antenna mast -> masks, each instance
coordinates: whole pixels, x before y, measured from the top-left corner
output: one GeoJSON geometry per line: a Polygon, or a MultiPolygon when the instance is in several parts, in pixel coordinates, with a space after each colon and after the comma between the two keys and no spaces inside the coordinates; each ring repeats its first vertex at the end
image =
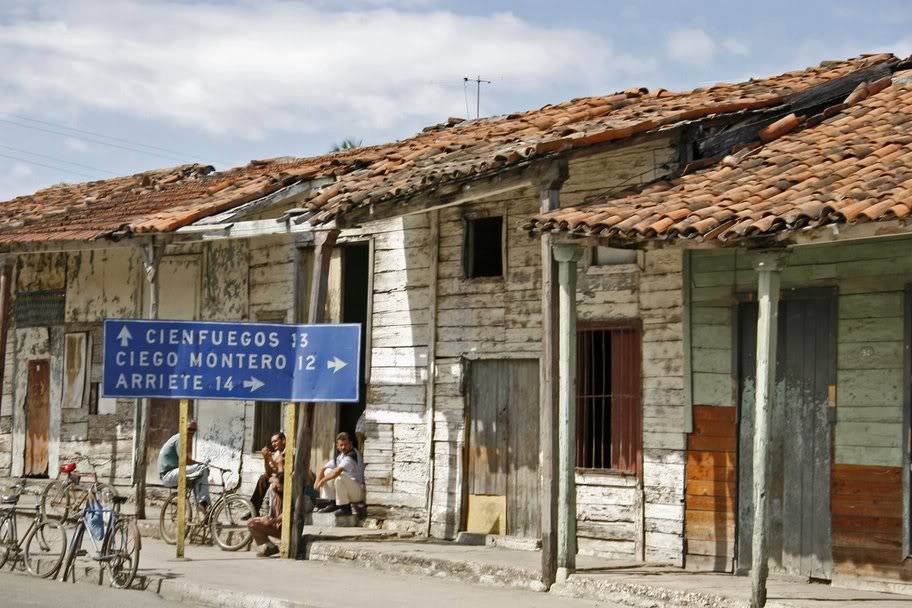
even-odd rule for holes
{"type": "Polygon", "coordinates": [[[481,84],[494,84],[489,80],[485,80],[481,79],[480,75],[478,75],[473,80],[468,77],[464,77],[464,83],[473,82],[476,84],[476,119],[480,117],[480,88],[481,84]]]}

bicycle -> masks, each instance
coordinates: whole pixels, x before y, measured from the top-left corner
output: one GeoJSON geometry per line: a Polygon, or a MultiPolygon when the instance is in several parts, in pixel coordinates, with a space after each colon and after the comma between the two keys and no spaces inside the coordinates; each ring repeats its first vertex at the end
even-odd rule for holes
{"type": "MultiPolygon", "coordinates": [[[[199,507],[188,483],[185,516],[185,538],[192,539],[196,536],[205,543],[207,530],[217,546],[226,551],[237,551],[247,547],[251,542],[252,538],[246,524],[248,519],[257,515],[249,499],[237,493],[240,483],[240,477],[232,488],[226,486],[226,474],[231,471],[212,465],[207,461],[206,465],[220,473],[221,495],[201,517],[199,507]]],[[[162,506],[159,521],[160,538],[168,544],[176,544],[177,530],[177,492],[175,489],[162,506]]]]}
{"type": "Polygon", "coordinates": [[[15,570],[19,561],[23,562],[27,571],[34,576],[42,578],[52,578],[57,572],[63,559],[67,544],[65,530],[60,522],[43,519],[39,504],[35,504],[35,514],[22,540],[19,541],[16,506],[25,489],[25,481],[21,480],[13,488],[13,494],[0,494],[0,560],[0,569],[12,558],[11,570],[15,570]]]}
{"type": "MultiPolygon", "coordinates": [[[[82,490],[80,484],[83,474],[76,472],[76,461],[63,464],[59,468],[59,473],[67,475],[63,481],[59,477],[47,484],[42,492],[39,502],[42,514],[47,519],[54,518],[64,522],[68,521],[71,513],[79,513],[88,498],[88,493],[82,490]]],[[[88,463],[92,468],[92,473],[85,473],[93,477],[93,484],[97,486],[101,504],[107,507],[112,507],[118,494],[111,485],[99,481],[98,468],[111,463],[112,459],[101,461],[95,461],[90,458],[77,453],[74,460],[82,460],[88,463]]]]}
{"type": "Polygon", "coordinates": [[[102,570],[99,574],[99,583],[106,572],[111,587],[124,589],[129,588],[132,584],[137,572],[141,547],[141,539],[138,527],[134,518],[120,514],[120,507],[128,498],[121,496],[114,496],[112,508],[105,507],[98,501],[97,486],[102,485],[96,482],[87,488],[78,488],[87,494],[88,498],[76,525],[61,571],[60,581],[65,583],[69,577],[74,583],[76,579],[75,561],[77,557],[88,556],[88,551],[82,548],[83,537],[88,530],[94,551],[93,560],[98,562],[102,570]]]}

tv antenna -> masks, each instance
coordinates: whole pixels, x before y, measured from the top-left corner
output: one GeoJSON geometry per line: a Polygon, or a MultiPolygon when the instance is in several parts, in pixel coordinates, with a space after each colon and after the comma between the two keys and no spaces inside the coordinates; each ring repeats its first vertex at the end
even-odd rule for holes
{"type": "MultiPolygon", "coordinates": [[[[468,77],[464,77],[464,89],[466,84],[473,81],[476,85],[476,119],[480,117],[480,90],[481,84],[494,84],[489,80],[485,80],[481,79],[480,75],[477,75],[473,80],[468,77]]],[[[468,117],[468,108],[467,106],[467,119],[468,117]]]]}

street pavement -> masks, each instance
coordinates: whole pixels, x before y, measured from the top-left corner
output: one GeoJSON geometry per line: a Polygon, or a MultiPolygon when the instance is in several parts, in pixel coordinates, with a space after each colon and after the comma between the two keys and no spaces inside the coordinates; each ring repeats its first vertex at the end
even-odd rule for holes
{"type": "MultiPolygon", "coordinates": [[[[50,608],[79,606],[95,608],[122,608],[126,606],[133,608],[164,608],[172,604],[151,593],[120,590],[83,584],[67,584],[39,579],[22,574],[16,574],[4,571],[0,576],[0,606],[7,608],[50,608]]],[[[190,608],[193,604],[181,604],[190,608]]]]}

